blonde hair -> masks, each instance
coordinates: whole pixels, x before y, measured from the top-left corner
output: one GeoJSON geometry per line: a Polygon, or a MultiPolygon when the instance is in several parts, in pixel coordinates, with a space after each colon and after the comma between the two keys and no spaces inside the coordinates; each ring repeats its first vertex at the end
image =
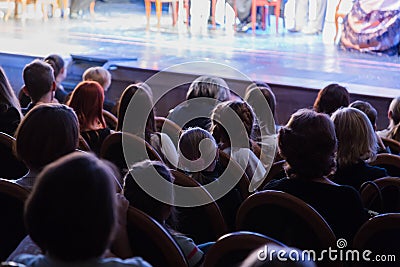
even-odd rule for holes
{"type": "Polygon", "coordinates": [[[109,71],[102,67],[90,67],[83,73],[82,77],[83,81],[95,81],[99,83],[105,91],[107,91],[111,83],[111,75],[109,71]]]}
{"type": "Polygon", "coordinates": [[[332,119],[334,123],[338,142],[337,160],[339,168],[356,163],[360,160],[365,160],[369,159],[373,160],[376,156],[377,146],[377,139],[371,123],[367,116],[360,110],[354,108],[347,107],[338,110],[332,114],[332,119]]]}

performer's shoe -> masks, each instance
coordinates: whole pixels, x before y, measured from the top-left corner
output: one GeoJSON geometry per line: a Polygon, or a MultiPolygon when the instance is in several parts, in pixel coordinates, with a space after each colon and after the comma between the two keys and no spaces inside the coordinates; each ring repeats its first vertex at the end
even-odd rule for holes
{"type": "Polygon", "coordinates": [[[308,28],[304,28],[301,32],[304,34],[309,35],[318,35],[322,33],[323,32],[315,28],[311,28],[307,27],[308,28]]]}
{"type": "Polygon", "coordinates": [[[299,32],[302,30],[298,28],[290,28],[286,30],[288,30],[288,32],[295,33],[299,32]]]}

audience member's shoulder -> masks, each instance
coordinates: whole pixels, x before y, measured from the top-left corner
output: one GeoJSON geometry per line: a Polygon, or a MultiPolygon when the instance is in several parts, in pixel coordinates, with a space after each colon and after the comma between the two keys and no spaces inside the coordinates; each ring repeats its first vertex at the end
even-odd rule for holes
{"type": "Polygon", "coordinates": [[[360,194],[359,193],[353,186],[345,185],[338,185],[333,187],[335,190],[339,191],[342,196],[344,196],[340,198],[343,199],[346,197],[351,198],[360,198],[360,194]]]}
{"type": "Polygon", "coordinates": [[[371,173],[371,177],[374,178],[379,178],[387,176],[389,176],[386,169],[381,167],[376,166],[372,166],[368,164],[366,164],[367,171],[371,173]]]}
{"type": "Polygon", "coordinates": [[[283,179],[273,180],[266,184],[266,186],[262,189],[267,190],[277,190],[281,187],[285,185],[291,181],[287,178],[281,178],[283,179]]]}

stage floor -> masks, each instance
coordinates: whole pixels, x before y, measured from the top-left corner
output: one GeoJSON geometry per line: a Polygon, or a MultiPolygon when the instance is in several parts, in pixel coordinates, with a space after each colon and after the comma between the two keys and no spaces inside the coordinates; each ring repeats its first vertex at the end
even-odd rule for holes
{"type": "MultiPolygon", "coordinates": [[[[150,28],[146,31],[146,21],[143,1],[108,0],[108,3],[96,2],[96,16],[92,17],[88,15],[81,19],[72,19],[50,18],[47,22],[32,18],[24,21],[11,19],[7,22],[0,21],[0,52],[40,56],[44,56],[50,53],[88,55],[112,60],[127,66],[155,70],[161,70],[176,64],[195,61],[209,61],[228,65],[241,71],[253,80],[259,80],[271,83],[318,89],[332,82],[336,82],[348,86],[349,92],[387,97],[394,97],[400,87],[400,57],[377,56],[340,50],[338,46],[326,41],[326,35],[319,35],[308,36],[290,33],[280,25],[280,33],[276,35],[273,16],[271,19],[271,27],[264,31],[258,30],[254,36],[251,32],[243,33],[227,34],[223,29],[209,30],[206,36],[198,36],[173,28],[171,16],[164,11],[160,29],[156,27],[155,13],[151,16],[150,28]]],[[[210,73],[223,77],[225,73],[210,73]]],[[[333,27],[332,23],[326,27],[333,27]]]]}

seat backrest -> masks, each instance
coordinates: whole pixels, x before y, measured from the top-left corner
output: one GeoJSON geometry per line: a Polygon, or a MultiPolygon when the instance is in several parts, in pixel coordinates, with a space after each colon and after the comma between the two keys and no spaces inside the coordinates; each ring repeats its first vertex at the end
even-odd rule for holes
{"type": "Polygon", "coordinates": [[[369,163],[370,165],[374,166],[378,166],[386,169],[389,175],[392,176],[400,177],[400,156],[392,154],[386,153],[380,153],[382,154],[378,154],[375,160],[369,163]]]}
{"type": "MultiPolygon", "coordinates": [[[[388,259],[383,266],[398,266],[398,261],[400,257],[399,243],[400,237],[400,213],[389,213],[376,216],[364,223],[356,234],[353,240],[353,248],[362,251],[369,250],[373,253],[369,257],[372,258],[378,254],[387,256],[391,255],[395,255],[397,261],[391,262],[388,259]]],[[[354,266],[380,266],[373,262],[369,265],[365,262],[361,262],[357,265],[356,263],[354,266]]]]}
{"type": "Polygon", "coordinates": [[[139,256],[146,260],[154,267],[187,267],[188,265],[184,255],[179,247],[167,230],[156,221],[146,214],[133,207],[129,207],[127,215],[127,228],[130,245],[134,256],[139,256]]]}
{"type": "Polygon", "coordinates": [[[162,162],[161,158],[152,146],[150,145],[143,139],[135,135],[128,133],[116,132],[109,135],[103,142],[100,152],[100,157],[108,160],[114,163],[120,170],[123,176],[128,170],[128,166],[130,166],[134,163],[147,159],[160,161],[162,162]],[[125,158],[127,154],[129,157],[125,158]],[[129,161],[127,166],[127,160],[129,161]]]}
{"type": "Polygon", "coordinates": [[[5,133],[0,132],[0,155],[2,166],[0,169],[0,178],[11,179],[17,179],[25,175],[28,171],[28,169],[23,162],[18,159],[13,153],[13,146],[15,142],[15,138],[5,133]]]}
{"type": "MultiPolygon", "coordinates": [[[[174,177],[174,184],[186,187],[197,187],[200,189],[197,194],[193,194],[192,197],[200,199],[204,202],[211,202],[208,204],[195,207],[177,207],[179,221],[177,230],[192,238],[196,244],[198,244],[216,240],[221,236],[228,232],[224,218],[219,207],[210,194],[195,180],[181,172],[172,169],[171,172],[174,177]]],[[[175,196],[176,198],[180,196],[175,196]]]]}
{"type": "Polygon", "coordinates": [[[29,191],[22,187],[8,180],[0,179],[0,250],[0,262],[6,259],[26,235],[23,217],[24,203],[29,194],[29,191]]]}
{"type": "Polygon", "coordinates": [[[242,199],[243,200],[247,198],[250,194],[249,189],[249,183],[250,185],[249,179],[246,174],[240,166],[235,160],[230,158],[230,156],[221,150],[219,150],[219,163],[223,170],[223,174],[221,174],[225,177],[234,177],[239,173],[243,173],[242,176],[237,184],[235,188],[237,188],[241,195],[242,199]]]}
{"type": "Polygon", "coordinates": [[[236,232],[230,233],[221,237],[207,252],[203,266],[206,267],[225,267],[236,266],[244,260],[250,253],[256,249],[268,244],[273,244],[282,247],[286,247],[283,244],[271,238],[261,234],[252,232],[247,232],[243,231],[241,232],[236,232]]]}
{"type": "Polygon", "coordinates": [[[364,207],[374,211],[382,213],[393,212],[400,212],[400,178],[396,177],[383,177],[370,182],[365,183],[362,187],[360,194],[364,207]]]}
{"type": "Polygon", "coordinates": [[[102,113],[106,123],[107,127],[111,129],[116,129],[116,128],[118,121],[118,120],[115,115],[110,112],[104,109],[102,113]]]}
{"type": "Polygon", "coordinates": [[[237,214],[236,225],[238,230],[252,231],[266,235],[286,244],[286,245],[296,247],[302,249],[313,249],[317,250],[329,248],[329,246],[334,247],[336,238],[330,227],[327,223],[317,211],[300,199],[289,194],[279,191],[266,190],[252,195],[242,203],[237,214]]]}
{"type": "Polygon", "coordinates": [[[164,117],[155,117],[156,128],[157,132],[164,133],[168,135],[171,139],[176,147],[177,147],[179,139],[179,138],[182,132],[182,129],[174,122],[164,117]]]}
{"type": "Polygon", "coordinates": [[[389,138],[380,137],[385,147],[389,147],[392,154],[394,154],[399,155],[400,153],[400,142],[399,142],[396,140],[389,138]]]}
{"type": "Polygon", "coordinates": [[[82,151],[88,152],[92,151],[89,145],[84,138],[80,135],[79,136],[78,149],[82,151]]]}

